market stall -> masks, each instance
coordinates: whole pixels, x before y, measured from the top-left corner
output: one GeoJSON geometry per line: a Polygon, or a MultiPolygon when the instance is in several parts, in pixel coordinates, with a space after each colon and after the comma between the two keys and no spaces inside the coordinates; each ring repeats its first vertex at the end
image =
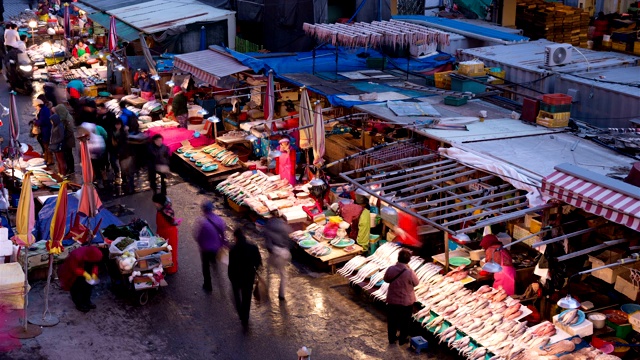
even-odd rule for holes
{"type": "Polygon", "coordinates": [[[364,252],[364,249],[353,240],[348,237],[344,229],[333,238],[329,238],[324,235],[324,225],[315,222],[303,229],[289,234],[296,247],[303,248],[306,253],[315,258],[320,262],[325,264],[331,267],[331,272],[335,273],[336,265],[347,262],[358,255],[364,252]]]}

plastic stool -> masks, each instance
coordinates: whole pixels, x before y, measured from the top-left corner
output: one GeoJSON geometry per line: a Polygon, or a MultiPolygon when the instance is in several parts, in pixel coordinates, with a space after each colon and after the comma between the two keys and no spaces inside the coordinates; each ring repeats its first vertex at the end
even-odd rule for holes
{"type": "Polygon", "coordinates": [[[411,348],[415,349],[416,353],[416,354],[420,354],[421,350],[426,350],[428,347],[428,342],[421,336],[417,336],[410,339],[410,348],[411,348]]]}

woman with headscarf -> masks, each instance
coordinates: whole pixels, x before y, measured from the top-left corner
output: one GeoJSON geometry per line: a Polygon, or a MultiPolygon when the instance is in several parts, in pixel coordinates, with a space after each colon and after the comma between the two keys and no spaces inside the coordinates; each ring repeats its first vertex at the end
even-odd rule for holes
{"type": "Polygon", "coordinates": [[[66,106],[62,104],[58,104],[55,108],[55,114],[59,116],[60,120],[64,126],[64,140],[62,150],[66,166],[66,173],[62,175],[69,175],[75,172],[75,162],[73,154],[73,150],[76,146],[74,119],[70,114],[66,106]]]}
{"type": "Polygon", "coordinates": [[[490,234],[483,237],[480,245],[485,251],[485,261],[488,262],[494,261],[501,266],[502,270],[494,274],[494,280],[493,287],[496,289],[503,288],[508,295],[514,295],[515,291],[515,278],[516,272],[512,262],[512,257],[507,249],[502,248],[503,245],[494,234],[490,234]]]}
{"type": "Polygon", "coordinates": [[[58,274],[61,286],[63,290],[70,291],[72,299],[78,311],[86,312],[97,307],[91,301],[92,287],[97,283],[98,277],[98,265],[103,256],[101,251],[97,247],[91,246],[84,246],[72,251],[59,269],[58,274]]]}
{"type": "Polygon", "coordinates": [[[157,210],[156,219],[156,225],[157,227],[156,234],[165,239],[171,247],[172,259],[173,265],[165,270],[167,274],[173,274],[177,272],[178,268],[178,227],[181,223],[181,219],[175,219],[175,213],[170,200],[165,194],[154,194],[152,200],[157,210]]]}

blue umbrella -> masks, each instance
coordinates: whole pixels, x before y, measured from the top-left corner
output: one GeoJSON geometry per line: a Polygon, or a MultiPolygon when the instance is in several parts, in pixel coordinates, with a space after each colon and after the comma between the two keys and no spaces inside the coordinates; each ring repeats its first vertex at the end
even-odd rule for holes
{"type": "Polygon", "coordinates": [[[206,31],[205,26],[202,26],[200,32],[200,45],[199,50],[206,50],[207,46],[206,41],[206,31]]]}

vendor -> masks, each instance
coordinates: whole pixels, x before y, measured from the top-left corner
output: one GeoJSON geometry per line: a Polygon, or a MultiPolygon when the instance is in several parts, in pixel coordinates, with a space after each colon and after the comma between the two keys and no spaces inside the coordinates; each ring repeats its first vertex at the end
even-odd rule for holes
{"type": "Polygon", "coordinates": [[[174,116],[179,124],[179,127],[187,129],[188,109],[187,104],[188,100],[182,88],[176,85],[173,89],[173,93],[174,95],[172,103],[172,111],[174,116]]]}
{"type": "Polygon", "coordinates": [[[178,268],[178,227],[182,220],[175,218],[175,214],[170,200],[165,194],[154,194],[152,200],[157,210],[156,221],[157,227],[156,231],[157,235],[167,240],[168,243],[171,247],[172,261],[173,265],[165,270],[167,274],[173,274],[177,272],[178,268]]]}
{"type": "Polygon", "coordinates": [[[289,181],[290,184],[295,186],[296,182],[295,176],[296,156],[296,152],[291,148],[290,144],[290,140],[288,138],[284,138],[279,141],[279,145],[278,149],[282,154],[276,158],[276,164],[277,172],[280,176],[280,178],[289,181]]]}
{"type": "Polygon", "coordinates": [[[156,86],[155,82],[149,77],[147,71],[142,71],[137,81],[138,88],[140,89],[142,98],[149,101],[155,100],[155,96],[156,86]]]}
{"type": "Polygon", "coordinates": [[[80,39],[74,47],[72,51],[72,54],[75,59],[79,58],[85,55],[90,55],[90,50],[88,46],[80,39]]]}
{"type": "Polygon", "coordinates": [[[494,274],[494,280],[493,287],[496,289],[502,288],[510,296],[515,294],[515,280],[516,272],[512,262],[512,258],[509,251],[506,249],[502,248],[503,245],[494,234],[490,234],[483,237],[480,245],[485,251],[485,261],[487,262],[494,261],[502,267],[501,271],[494,274]]]}
{"type": "Polygon", "coordinates": [[[78,310],[83,312],[87,312],[91,309],[95,309],[97,306],[90,301],[93,287],[98,281],[98,264],[102,259],[103,255],[99,248],[92,246],[84,246],[72,251],[59,269],[58,274],[61,286],[63,290],[70,291],[72,299],[78,310]]]}

